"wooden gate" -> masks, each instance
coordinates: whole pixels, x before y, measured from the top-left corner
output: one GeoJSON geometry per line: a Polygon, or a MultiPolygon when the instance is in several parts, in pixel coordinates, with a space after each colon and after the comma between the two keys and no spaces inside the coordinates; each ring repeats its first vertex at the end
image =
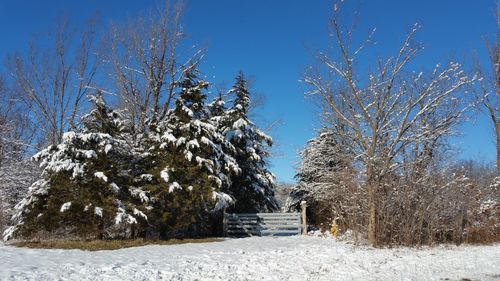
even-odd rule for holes
{"type": "Polygon", "coordinates": [[[264,236],[288,236],[301,234],[303,230],[303,226],[301,222],[301,213],[241,213],[239,214],[224,214],[224,229],[226,236],[235,237],[264,236]]]}

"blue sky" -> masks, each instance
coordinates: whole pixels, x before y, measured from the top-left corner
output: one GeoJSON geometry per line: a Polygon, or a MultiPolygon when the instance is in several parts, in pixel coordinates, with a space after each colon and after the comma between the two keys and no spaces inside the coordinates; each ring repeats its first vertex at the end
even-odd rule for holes
{"type": "MultiPolygon", "coordinates": [[[[208,53],[201,69],[213,83],[230,85],[236,73],[241,70],[255,78],[254,91],[266,97],[266,104],[257,112],[260,125],[279,120],[283,123],[270,133],[276,140],[275,156],[272,160],[272,169],[280,181],[292,181],[295,168],[299,160],[296,154],[315,133],[314,129],[318,127],[314,105],[304,97],[304,85],[299,82],[305,67],[313,62],[312,56],[315,50],[325,49],[329,44],[327,23],[332,5],[331,1],[259,0],[246,1],[240,0],[187,0],[183,24],[191,42],[208,48],[208,53]]],[[[359,1],[346,1],[345,17],[349,21],[354,11],[359,10],[359,38],[363,37],[370,28],[377,27],[375,37],[377,44],[372,54],[383,56],[397,49],[406,32],[416,21],[423,26],[417,38],[424,44],[425,49],[416,60],[415,68],[424,70],[450,58],[469,64],[476,52],[481,61],[486,61],[484,38],[495,33],[494,13],[496,0],[433,0],[403,1],[399,0],[359,1]]],[[[30,36],[47,30],[61,13],[66,14],[76,25],[92,14],[98,12],[104,25],[110,20],[119,21],[156,5],[159,1],[103,0],[68,1],[64,0],[0,0],[0,58],[9,52],[26,48],[30,36]]],[[[494,160],[494,141],[488,120],[483,116],[479,116],[463,126],[463,137],[453,139],[454,145],[461,150],[459,157],[463,158],[490,161],[494,160]]]]}

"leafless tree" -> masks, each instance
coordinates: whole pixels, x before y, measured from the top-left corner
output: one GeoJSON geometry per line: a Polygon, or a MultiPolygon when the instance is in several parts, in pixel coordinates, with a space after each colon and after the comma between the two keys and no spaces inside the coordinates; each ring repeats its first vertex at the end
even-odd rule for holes
{"type": "Polygon", "coordinates": [[[384,181],[401,166],[403,159],[403,152],[411,148],[426,154],[426,149],[436,141],[452,134],[457,125],[463,120],[464,114],[469,107],[464,101],[464,88],[470,85],[476,79],[467,77],[459,63],[450,62],[443,67],[438,65],[429,73],[408,72],[409,64],[422,48],[413,42],[419,26],[415,25],[405,38],[401,47],[395,55],[385,59],[375,60],[372,70],[364,71],[355,66],[360,53],[372,42],[373,32],[369,35],[367,40],[358,46],[353,46],[353,29],[345,29],[339,20],[341,2],[336,3],[330,25],[335,44],[335,54],[320,53],[318,56],[320,67],[307,70],[304,80],[311,88],[306,94],[316,96],[328,107],[325,113],[333,121],[331,125],[339,132],[354,155],[361,168],[368,197],[368,239],[373,244],[377,244],[378,223],[377,219],[379,214],[378,197],[380,193],[385,191],[384,181]]]}
{"type": "Polygon", "coordinates": [[[11,215],[14,206],[26,193],[28,188],[38,174],[37,166],[29,162],[28,157],[32,151],[31,147],[34,135],[33,124],[27,115],[25,108],[22,103],[15,99],[2,76],[0,76],[0,231],[2,231],[11,215]]]}
{"type": "Polygon", "coordinates": [[[112,24],[109,41],[109,52],[102,60],[111,67],[110,76],[115,85],[116,91],[110,91],[117,95],[121,104],[128,114],[133,129],[136,135],[144,132],[147,128],[146,120],[151,119],[162,119],[175,101],[176,87],[185,69],[198,63],[203,58],[203,51],[195,50],[189,54],[180,54],[180,49],[185,35],[180,22],[182,15],[182,2],[177,2],[173,4],[167,0],[162,7],[151,11],[146,15],[131,19],[125,24],[112,24]]]}
{"type": "Polygon", "coordinates": [[[497,13],[496,17],[497,29],[496,34],[493,40],[489,41],[487,45],[489,53],[490,62],[489,69],[484,68],[478,62],[478,70],[481,74],[482,78],[480,83],[481,93],[483,100],[483,106],[491,120],[494,130],[496,145],[496,163],[498,172],[500,175],[500,1],[497,4],[497,13]]]}
{"type": "Polygon", "coordinates": [[[20,99],[26,104],[45,139],[45,144],[55,144],[59,143],[64,132],[77,126],[77,118],[85,96],[89,88],[93,84],[99,64],[95,56],[95,21],[90,20],[85,30],[79,31],[70,27],[67,19],[63,19],[51,33],[47,36],[48,42],[44,40],[32,40],[25,54],[16,53],[8,56],[7,63],[13,83],[13,90],[20,99]]]}
{"type": "Polygon", "coordinates": [[[19,101],[15,99],[2,76],[0,76],[0,168],[9,161],[22,161],[28,154],[34,139],[34,128],[32,123],[25,111],[25,109],[19,101]]]}

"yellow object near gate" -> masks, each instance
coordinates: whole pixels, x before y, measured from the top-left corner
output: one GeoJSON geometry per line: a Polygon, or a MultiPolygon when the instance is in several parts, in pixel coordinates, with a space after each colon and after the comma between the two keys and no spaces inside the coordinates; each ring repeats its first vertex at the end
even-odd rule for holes
{"type": "Polygon", "coordinates": [[[338,227],[338,225],[334,222],[331,227],[331,233],[335,239],[337,237],[338,227]]]}

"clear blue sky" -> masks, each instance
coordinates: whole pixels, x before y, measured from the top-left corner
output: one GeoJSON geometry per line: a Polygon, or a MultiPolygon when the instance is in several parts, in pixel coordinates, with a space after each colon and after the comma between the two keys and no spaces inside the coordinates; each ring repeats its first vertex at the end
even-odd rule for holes
{"type": "MultiPolygon", "coordinates": [[[[239,69],[256,78],[254,90],[266,98],[266,103],[259,113],[261,124],[281,119],[284,123],[271,133],[277,142],[276,155],[272,160],[272,169],[280,181],[292,181],[298,159],[297,153],[315,133],[316,124],[314,106],[303,96],[304,86],[298,81],[305,67],[313,62],[312,51],[328,46],[327,22],[332,5],[330,1],[260,0],[245,1],[241,0],[187,0],[184,25],[191,42],[208,47],[208,54],[202,68],[212,82],[230,84],[239,69]]],[[[471,61],[474,51],[479,54],[480,59],[485,60],[484,37],[495,32],[494,12],[496,0],[422,0],[404,1],[400,0],[358,1],[347,0],[346,15],[350,16],[355,9],[360,11],[360,36],[371,27],[376,27],[377,55],[383,55],[397,48],[405,33],[417,21],[423,26],[418,38],[427,48],[417,59],[417,65],[428,68],[451,57],[466,62],[471,61]]],[[[42,32],[51,26],[58,15],[64,13],[77,24],[96,11],[100,13],[102,22],[119,21],[156,5],[157,1],[107,0],[85,0],[78,1],[56,0],[0,0],[0,57],[11,51],[25,48],[31,35],[42,32]]],[[[479,117],[464,125],[464,136],[453,140],[455,146],[461,149],[460,157],[494,161],[494,142],[490,125],[485,117],[479,117]]]]}

